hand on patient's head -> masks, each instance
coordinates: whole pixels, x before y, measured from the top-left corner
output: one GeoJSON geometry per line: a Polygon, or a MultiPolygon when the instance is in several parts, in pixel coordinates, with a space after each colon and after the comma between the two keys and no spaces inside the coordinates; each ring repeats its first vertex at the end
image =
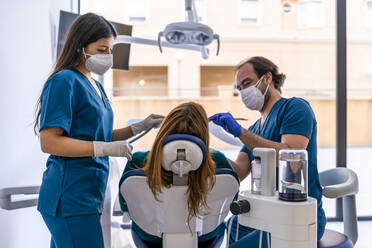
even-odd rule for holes
{"type": "Polygon", "coordinates": [[[150,128],[156,128],[160,125],[164,118],[164,116],[155,114],[151,114],[143,120],[137,123],[135,123],[131,125],[132,132],[135,136],[136,135],[150,128]]]}
{"type": "Polygon", "coordinates": [[[208,118],[209,121],[213,121],[213,123],[222,127],[228,132],[236,137],[239,137],[241,134],[241,127],[240,125],[234,118],[230,113],[218,113],[208,118]]]}
{"type": "Polygon", "coordinates": [[[156,114],[150,114],[152,115],[148,116],[145,120],[148,118],[150,118],[150,122],[151,121],[153,125],[152,127],[154,128],[158,128],[163,120],[164,120],[165,116],[156,114]]]}

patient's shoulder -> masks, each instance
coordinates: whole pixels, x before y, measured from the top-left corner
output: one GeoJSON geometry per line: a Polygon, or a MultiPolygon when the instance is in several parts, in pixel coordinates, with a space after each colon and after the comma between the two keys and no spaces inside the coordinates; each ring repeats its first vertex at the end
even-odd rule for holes
{"type": "Polygon", "coordinates": [[[211,149],[210,152],[211,156],[214,161],[216,165],[216,168],[227,168],[232,169],[232,168],[230,164],[225,155],[221,152],[217,150],[211,149]]]}
{"type": "Polygon", "coordinates": [[[126,169],[126,171],[129,170],[139,169],[144,167],[145,165],[147,156],[149,152],[147,151],[141,151],[133,153],[132,158],[132,160],[127,162],[126,169]]]}
{"type": "Polygon", "coordinates": [[[133,160],[143,160],[147,157],[147,153],[148,155],[149,151],[138,151],[134,153],[133,152],[132,159],[133,160]]]}

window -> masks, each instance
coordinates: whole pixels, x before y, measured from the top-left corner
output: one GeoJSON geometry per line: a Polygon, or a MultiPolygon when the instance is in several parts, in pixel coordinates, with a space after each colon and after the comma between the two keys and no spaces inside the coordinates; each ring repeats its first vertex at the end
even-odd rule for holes
{"type": "MultiPolygon", "coordinates": [[[[206,0],[194,0],[197,14],[198,16],[198,22],[203,23],[206,21],[206,0]]],[[[185,7],[186,6],[182,5],[182,13],[184,13],[186,22],[188,19],[188,15],[186,11],[185,12],[185,7]]]]}
{"type": "Polygon", "coordinates": [[[127,3],[125,9],[126,9],[126,13],[127,21],[130,23],[145,23],[148,21],[148,17],[149,1],[147,0],[127,0],[127,3]]]}
{"type": "MultiPolygon", "coordinates": [[[[83,14],[90,12],[97,13],[95,14],[102,15],[105,11],[105,2],[100,0],[81,0],[77,2],[80,2],[80,13],[83,14]]],[[[78,9],[78,6],[77,7],[78,9]]]]}
{"type": "Polygon", "coordinates": [[[368,27],[372,27],[372,0],[366,0],[366,26],[368,27]]]}
{"type": "Polygon", "coordinates": [[[200,96],[217,96],[230,98],[234,96],[235,90],[234,92],[235,80],[235,71],[234,66],[209,66],[211,65],[206,66],[202,65],[200,68],[200,96]]]}
{"type": "Polygon", "coordinates": [[[323,2],[320,0],[303,0],[299,2],[298,9],[298,23],[299,27],[303,28],[314,27],[320,27],[324,26],[324,9],[323,2]]]}
{"type": "Polygon", "coordinates": [[[238,10],[239,12],[239,23],[244,24],[258,24],[259,20],[259,13],[260,11],[259,0],[239,0],[238,10]]]}
{"type": "Polygon", "coordinates": [[[168,66],[130,66],[129,71],[117,70],[113,70],[113,97],[130,97],[134,98],[139,97],[164,97],[168,96],[168,66]]]}
{"type": "Polygon", "coordinates": [[[197,12],[198,18],[198,22],[205,22],[206,14],[206,1],[204,0],[195,0],[195,5],[197,12]]]}

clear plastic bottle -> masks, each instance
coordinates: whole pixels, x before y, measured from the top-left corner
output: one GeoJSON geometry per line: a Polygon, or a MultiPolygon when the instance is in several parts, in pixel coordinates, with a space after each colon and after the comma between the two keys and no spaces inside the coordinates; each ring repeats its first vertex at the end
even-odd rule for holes
{"type": "Polygon", "coordinates": [[[255,158],[252,162],[251,165],[251,192],[254,194],[261,194],[262,188],[262,172],[261,163],[260,159],[255,158]]]}
{"type": "Polygon", "coordinates": [[[284,149],[279,151],[279,199],[287,201],[306,201],[308,194],[308,155],[306,150],[284,149]]]}

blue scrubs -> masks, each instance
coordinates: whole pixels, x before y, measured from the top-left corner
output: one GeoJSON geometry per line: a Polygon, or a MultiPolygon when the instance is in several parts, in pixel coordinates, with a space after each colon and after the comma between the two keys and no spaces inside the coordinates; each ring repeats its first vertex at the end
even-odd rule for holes
{"type": "MultiPolygon", "coordinates": [[[[79,235],[75,235],[73,231],[79,231],[75,226],[84,226],[86,232],[96,235],[102,236],[101,232],[96,233],[99,225],[99,217],[103,209],[103,204],[109,169],[109,156],[99,157],[83,157],[73,158],[50,155],[47,161],[39,195],[38,208],[52,234],[56,247],[103,247],[103,241],[98,243],[94,246],[77,246],[79,235]],[[57,242],[62,237],[73,240],[74,246],[67,246],[57,242]],[[64,224],[71,216],[81,216],[67,225],[64,224]],[[92,218],[96,220],[96,225],[88,225],[92,218]],[[64,229],[59,227],[65,225],[64,229]]],[[[46,84],[43,90],[40,121],[40,131],[52,127],[59,127],[64,130],[63,136],[86,141],[103,141],[110,142],[112,137],[113,121],[113,112],[103,88],[99,82],[95,82],[102,94],[102,100],[88,79],[83,74],[76,70],[65,69],[55,74],[46,84]]]]}
{"type": "MultiPolygon", "coordinates": [[[[324,211],[322,207],[322,189],[319,180],[317,165],[317,123],[314,114],[310,105],[306,100],[299,98],[280,98],[273,106],[262,127],[261,131],[259,130],[261,119],[257,120],[248,130],[266,139],[281,143],[281,136],[287,134],[295,134],[302,135],[308,138],[309,142],[306,149],[308,153],[308,195],[317,199],[317,236],[319,241],[323,234],[326,223],[326,219],[324,211]]],[[[239,239],[243,239],[245,237],[244,245],[250,245],[248,237],[255,229],[246,227],[239,225],[239,239]]],[[[236,223],[233,222],[230,243],[235,239],[236,223]]],[[[245,145],[241,151],[248,153],[248,149],[245,145]]],[[[276,179],[278,189],[278,170],[277,168],[276,179]]]]}

